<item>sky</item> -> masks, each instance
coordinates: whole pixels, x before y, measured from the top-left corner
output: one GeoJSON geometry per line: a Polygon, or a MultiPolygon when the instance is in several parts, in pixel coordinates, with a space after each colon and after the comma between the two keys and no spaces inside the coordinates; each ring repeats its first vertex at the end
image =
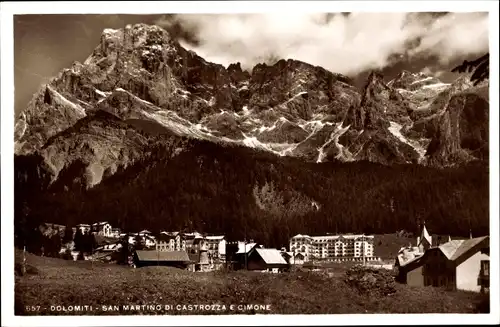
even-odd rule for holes
{"type": "Polygon", "coordinates": [[[345,74],[353,78],[357,87],[362,87],[370,70],[380,70],[389,81],[402,70],[421,71],[435,75],[446,83],[458,77],[449,71],[464,60],[475,59],[489,50],[488,13],[332,13],[296,14],[226,14],[146,15],[20,15],[14,17],[15,110],[16,116],[23,110],[37,89],[64,68],[68,67],[75,61],[83,62],[98,44],[103,28],[122,28],[128,24],[141,23],[156,24],[164,28],[185,47],[196,52],[207,60],[227,66],[231,63],[240,62],[242,67],[250,70],[257,63],[269,61],[273,58],[295,59],[321,66],[333,72],[345,74]]]}

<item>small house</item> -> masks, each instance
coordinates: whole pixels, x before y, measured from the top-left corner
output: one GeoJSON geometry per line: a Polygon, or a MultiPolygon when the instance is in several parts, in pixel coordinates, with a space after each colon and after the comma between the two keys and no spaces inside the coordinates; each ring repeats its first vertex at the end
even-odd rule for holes
{"type": "Polygon", "coordinates": [[[256,270],[272,272],[279,272],[285,270],[290,266],[288,264],[277,249],[265,248],[255,248],[249,255],[247,260],[247,264],[248,270],[256,270]]]}
{"type": "Polygon", "coordinates": [[[75,226],[77,227],[75,228],[79,229],[82,234],[89,233],[91,229],[91,226],[88,224],[79,224],[75,226]]]}
{"type": "Polygon", "coordinates": [[[186,241],[185,236],[180,233],[176,233],[174,240],[175,248],[176,251],[185,251],[186,249],[186,241]]]}
{"type": "Polygon", "coordinates": [[[59,234],[60,237],[63,238],[65,233],[66,226],[64,225],[57,224],[51,223],[45,223],[41,225],[40,229],[44,235],[54,235],[59,234]]]}
{"type": "Polygon", "coordinates": [[[149,248],[157,246],[156,245],[156,238],[154,236],[150,235],[146,235],[144,236],[143,237],[145,246],[149,248]]]}
{"type": "Polygon", "coordinates": [[[188,255],[191,261],[194,265],[194,271],[207,271],[211,270],[211,266],[210,261],[208,257],[206,249],[200,249],[195,252],[188,253],[188,255]]]}
{"type": "Polygon", "coordinates": [[[121,236],[121,232],[120,228],[112,228],[111,232],[112,236],[112,237],[116,238],[120,238],[121,236]]]}
{"type": "Polygon", "coordinates": [[[305,256],[304,254],[299,252],[299,253],[292,254],[292,258],[291,256],[290,263],[292,264],[299,265],[303,265],[305,262],[305,256]]]}
{"type": "Polygon", "coordinates": [[[399,264],[399,274],[398,279],[403,282],[415,286],[426,286],[445,287],[448,289],[457,289],[478,292],[489,288],[489,236],[460,240],[453,240],[445,243],[439,246],[428,248],[423,255],[415,257],[405,262],[403,265],[399,264]]]}
{"type": "Polygon", "coordinates": [[[208,253],[211,258],[215,261],[222,261],[225,259],[226,245],[225,236],[223,235],[215,235],[211,236],[206,236],[205,239],[207,243],[208,253]]]}
{"type": "Polygon", "coordinates": [[[95,233],[99,235],[107,237],[111,237],[113,236],[112,229],[111,225],[107,222],[103,221],[105,222],[99,222],[92,224],[91,228],[93,233],[95,233]]]}
{"type": "Polygon", "coordinates": [[[187,269],[191,267],[192,263],[186,251],[165,251],[143,250],[136,250],[134,254],[134,264],[136,267],[155,266],[168,266],[180,268],[187,269]]]}

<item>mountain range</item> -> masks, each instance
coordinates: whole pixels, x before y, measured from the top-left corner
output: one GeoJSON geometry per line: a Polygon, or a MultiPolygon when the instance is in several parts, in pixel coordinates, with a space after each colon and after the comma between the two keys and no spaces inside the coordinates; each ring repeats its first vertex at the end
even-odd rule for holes
{"type": "MultiPolygon", "coordinates": [[[[129,186],[134,183],[129,171],[136,169],[136,175],[145,175],[158,161],[162,165],[183,155],[190,160],[200,160],[185,153],[198,153],[201,144],[217,153],[238,153],[242,157],[234,159],[234,170],[243,165],[242,161],[261,156],[275,163],[293,162],[308,169],[324,169],[324,163],[339,168],[366,162],[388,168],[406,166],[425,171],[457,171],[466,167],[486,166],[488,161],[488,139],[489,85],[487,81],[474,87],[466,74],[451,83],[443,83],[436,77],[419,72],[403,71],[387,84],[377,71],[370,74],[363,89],[355,88],[349,77],[297,60],[280,60],[273,64],[258,64],[250,71],[242,70],[240,63],[224,66],[206,61],[195,53],[184,48],[159,26],[138,24],[117,30],[107,29],[102,32],[100,43],[83,63],[75,62],[38,91],[17,119],[15,129],[15,150],[19,179],[26,184],[27,176],[35,176],[42,190],[73,191],[75,183],[87,190],[105,188],[126,176],[129,186]]],[[[309,205],[318,201],[299,192],[298,198],[309,205]]],[[[207,160],[217,161],[217,156],[209,156],[207,160]]],[[[269,192],[271,183],[263,181],[269,192]]]]}

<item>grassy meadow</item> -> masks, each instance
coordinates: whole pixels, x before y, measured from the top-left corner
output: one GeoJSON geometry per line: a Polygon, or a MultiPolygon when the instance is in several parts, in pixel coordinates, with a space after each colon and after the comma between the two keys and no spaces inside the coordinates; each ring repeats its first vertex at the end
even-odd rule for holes
{"type": "Polygon", "coordinates": [[[363,293],[345,283],[342,268],[335,274],[301,271],[279,274],[268,274],[248,271],[194,273],[174,268],[164,267],[131,268],[122,266],[84,261],[76,262],[27,254],[27,273],[21,277],[18,271],[22,256],[21,252],[16,250],[15,307],[16,315],[69,315],[184,314],[310,314],[371,313],[464,313],[487,312],[489,308],[488,299],[483,295],[459,291],[448,291],[438,288],[415,288],[397,284],[395,293],[385,296],[363,293]],[[63,311],[62,306],[89,305],[93,311],[63,311]],[[153,308],[147,307],[136,310],[126,309],[125,305],[159,305],[153,308]],[[241,304],[256,304],[269,306],[256,308],[237,307],[241,304]],[[197,304],[206,305],[219,304],[208,308],[195,308],[197,304]],[[178,310],[177,305],[193,305],[178,310]],[[51,310],[51,306],[60,306],[59,310],[51,310]]]}

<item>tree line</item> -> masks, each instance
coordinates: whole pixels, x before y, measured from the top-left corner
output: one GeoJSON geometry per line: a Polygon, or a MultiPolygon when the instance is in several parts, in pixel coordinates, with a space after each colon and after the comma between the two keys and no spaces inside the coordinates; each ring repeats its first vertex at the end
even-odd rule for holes
{"type": "MultiPolygon", "coordinates": [[[[290,237],[298,233],[312,234],[357,232],[374,233],[389,233],[403,229],[416,233],[422,220],[435,233],[468,236],[471,229],[474,234],[487,234],[489,229],[489,173],[486,163],[473,163],[462,167],[438,169],[414,165],[385,166],[367,162],[342,163],[334,162],[315,164],[288,157],[280,157],[248,148],[180,138],[171,136],[158,136],[143,159],[105,179],[97,186],[89,190],[76,178],[85,171],[85,163],[77,161],[62,171],[57,182],[49,186],[51,179],[40,155],[15,156],[15,227],[16,245],[37,244],[35,248],[54,249],[58,241],[36,233],[39,224],[47,221],[73,226],[78,223],[106,220],[125,231],[137,231],[145,228],[153,230],[177,230],[189,228],[208,233],[223,233],[234,239],[252,238],[269,246],[282,246],[287,244],[290,237]],[[173,153],[179,148],[184,149],[177,156],[173,153]]],[[[488,78],[489,53],[473,61],[467,61],[455,68],[455,72],[472,72],[471,81],[478,83],[488,78]]],[[[86,250],[91,242],[86,245],[78,245],[86,250]]]]}
{"type": "Polygon", "coordinates": [[[281,157],[243,147],[193,140],[183,144],[184,150],[174,157],[172,145],[156,144],[145,158],[107,178],[94,188],[87,190],[81,185],[73,184],[70,188],[40,191],[38,187],[43,183],[36,177],[29,186],[25,180],[16,181],[16,187],[24,183],[24,188],[16,194],[19,210],[15,211],[17,232],[25,225],[35,225],[47,221],[68,225],[105,220],[124,231],[135,232],[144,229],[156,231],[190,229],[213,234],[224,234],[230,239],[241,240],[250,238],[269,246],[281,247],[286,245],[294,234],[355,233],[392,233],[400,229],[418,233],[418,223],[424,221],[434,233],[469,236],[469,228],[476,234],[487,234],[489,227],[489,180],[487,166],[478,163],[456,168],[438,169],[414,165],[385,166],[368,162],[338,163],[307,163],[295,158],[281,157]],[[30,186],[36,196],[30,196],[30,186]]]}

